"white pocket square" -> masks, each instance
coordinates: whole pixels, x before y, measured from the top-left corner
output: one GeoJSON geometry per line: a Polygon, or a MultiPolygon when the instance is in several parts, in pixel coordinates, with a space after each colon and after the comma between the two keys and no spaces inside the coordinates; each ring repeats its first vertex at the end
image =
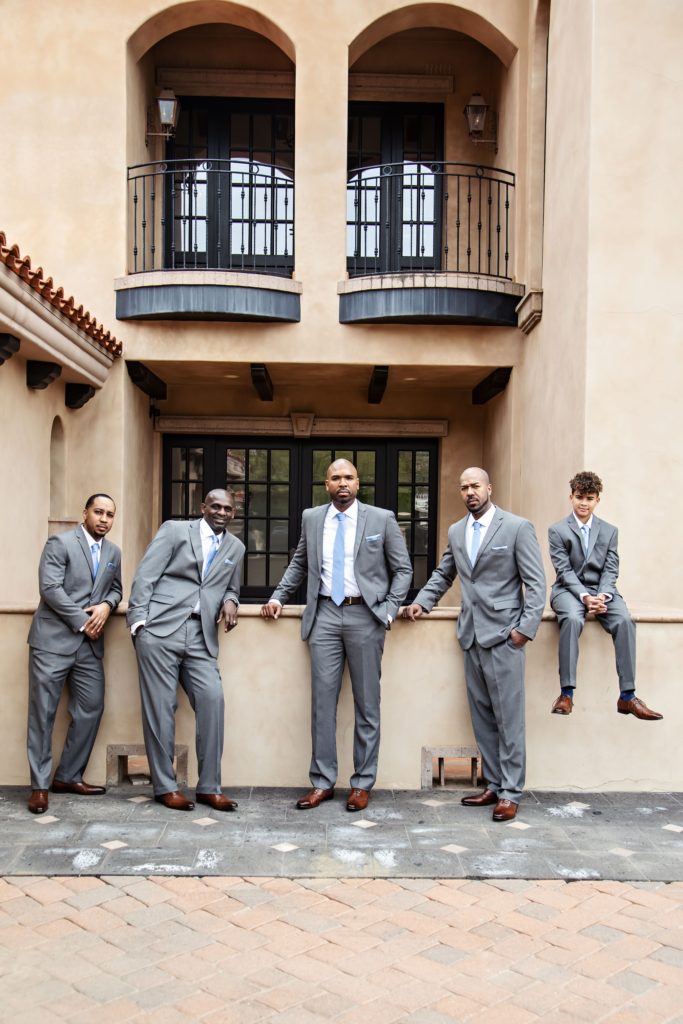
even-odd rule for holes
{"type": "Polygon", "coordinates": [[[375,534],[377,535],[372,535],[368,536],[365,538],[366,542],[380,540],[382,536],[381,534],[375,534]]]}
{"type": "Polygon", "coordinates": [[[224,564],[226,564],[233,565],[234,563],[232,559],[226,557],[224,560],[224,564]]]}
{"type": "Polygon", "coordinates": [[[508,549],[508,545],[503,545],[501,546],[492,546],[491,549],[493,551],[506,550],[508,549]]]}

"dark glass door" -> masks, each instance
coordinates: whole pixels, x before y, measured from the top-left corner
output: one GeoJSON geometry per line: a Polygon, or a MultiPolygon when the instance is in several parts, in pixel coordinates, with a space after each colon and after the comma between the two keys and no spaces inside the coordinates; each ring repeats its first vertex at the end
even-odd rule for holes
{"type": "Polygon", "coordinates": [[[294,106],[288,102],[209,99],[182,97],[176,137],[167,143],[165,260],[168,267],[194,269],[210,268],[291,273],[293,265],[294,167],[294,106]]]}
{"type": "Polygon", "coordinates": [[[438,105],[408,105],[353,103],[349,109],[347,210],[347,266],[352,275],[425,269],[434,270],[440,268],[443,137],[443,108],[438,105]]]}
{"type": "MultiPolygon", "coordinates": [[[[436,563],[437,441],[334,439],[296,440],[292,439],[165,436],[164,442],[163,519],[198,518],[204,494],[213,487],[230,487],[235,493],[237,511],[230,530],[246,544],[241,596],[243,601],[260,602],[268,598],[280,579],[298,542],[303,509],[327,503],[324,481],[328,465],[336,458],[347,458],[356,465],[361,483],[359,501],[394,510],[413,563],[414,577],[411,598],[426,581],[436,563]]],[[[299,604],[305,601],[304,586],[295,599],[299,604]]]]}

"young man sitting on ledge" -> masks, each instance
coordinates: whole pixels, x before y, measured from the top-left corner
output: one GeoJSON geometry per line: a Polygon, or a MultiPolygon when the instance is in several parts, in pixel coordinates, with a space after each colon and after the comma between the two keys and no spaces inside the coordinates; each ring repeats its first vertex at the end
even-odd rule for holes
{"type": "Polygon", "coordinates": [[[559,668],[561,693],[552,706],[552,714],[568,715],[572,712],[578,657],[578,647],[586,616],[590,611],[613,639],[620,689],[617,710],[620,714],[630,714],[642,720],[660,720],[662,715],[648,708],[645,702],[635,696],[635,663],[636,659],[635,626],[627,607],[616,587],[619,565],[617,528],[594,515],[603,487],[601,479],[593,472],[584,471],[575,475],[570,482],[570,502],[572,510],[569,516],[549,528],[550,556],[557,575],[551,591],[551,605],[557,616],[560,631],[559,648],[559,668]]]}

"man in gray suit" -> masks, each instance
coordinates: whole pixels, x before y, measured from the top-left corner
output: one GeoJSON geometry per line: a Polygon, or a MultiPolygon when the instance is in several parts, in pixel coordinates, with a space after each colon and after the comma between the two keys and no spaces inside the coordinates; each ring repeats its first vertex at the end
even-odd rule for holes
{"type": "Polygon", "coordinates": [[[601,479],[594,472],[584,471],[575,475],[570,482],[570,502],[572,510],[569,516],[549,528],[550,556],[557,575],[551,591],[551,605],[556,613],[560,630],[559,651],[560,696],[554,702],[551,713],[565,715],[572,713],[578,656],[579,640],[588,612],[594,613],[598,622],[613,638],[620,692],[616,710],[621,714],[630,714],[641,720],[660,720],[663,716],[647,707],[635,694],[636,628],[627,607],[616,587],[619,565],[617,528],[594,515],[603,487],[601,479]]]}
{"type": "Polygon", "coordinates": [[[356,501],[360,483],[355,466],[341,458],[328,467],[325,484],[331,503],[304,511],[301,536],[295,554],[269,602],[261,608],[262,617],[277,620],[282,606],[306,578],[307,600],[302,622],[302,639],[309,641],[312,678],[312,757],[310,767],[311,790],[297,801],[298,809],[310,809],[333,797],[337,776],[336,715],[345,659],[349,664],[355,711],[352,788],[345,807],[352,812],[366,809],[376,777],[380,735],[380,675],[385,636],[408,590],[413,573],[405,542],[392,512],[356,501]]]}
{"type": "Polygon", "coordinates": [[[469,514],[449,528],[447,548],[438,567],[403,615],[413,620],[430,611],[459,575],[463,597],[456,634],[463,650],[467,691],[475,738],[482,756],[482,772],[487,785],[483,793],[461,799],[466,806],[494,805],[493,821],[509,821],[515,817],[523,789],[525,772],[525,731],[524,690],[525,644],[535,637],[545,606],[545,579],[539,545],[531,522],[495,507],[491,501],[492,489],[487,472],[477,466],[464,471],[460,479],[460,492],[469,514]]]}
{"type": "Polygon", "coordinates": [[[103,631],[108,618],[121,600],[121,554],[118,547],[106,539],[115,517],[115,504],[108,495],[96,494],[88,497],[83,513],[83,523],[75,529],[48,539],[41,556],[39,570],[40,603],[32,621],[29,634],[29,695],[27,745],[32,791],[27,807],[33,814],[43,814],[48,808],[48,788],[52,771],[52,734],[59,701],[65,682],[70,690],[69,713],[71,718],[61,759],[52,781],[52,791],[73,793],[87,796],[104,794],[104,787],[90,785],[82,780],[93,747],[104,708],[103,631]]]}
{"type": "Polygon", "coordinates": [[[216,659],[218,655],[218,625],[222,620],[226,633],[237,625],[241,567],[245,546],[226,530],[235,513],[234,498],[231,491],[219,489],[208,492],[201,506],[202,518],[194,521],[165,521],[145,552],[134,577],[127,616],[137,655],[142,709],[144,739],[156,800],[171,809],[192,810],[195,804],[179,791],[173,767],[178,682],[184,689],[196,716],[196,746],[199,774],[196,790],[197,801],[220,811],[235,811],[238,804],[221,793],[221,763],[224,735],[224,693],[216,659]]]}

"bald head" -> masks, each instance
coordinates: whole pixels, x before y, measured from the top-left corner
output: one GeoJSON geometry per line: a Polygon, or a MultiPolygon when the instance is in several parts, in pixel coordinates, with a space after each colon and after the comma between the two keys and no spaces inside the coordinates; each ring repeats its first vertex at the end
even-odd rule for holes
{"type": "Polygon", "coordinates": [[[460,481],[460,490],[461,496],[468,510],[475,519],[479,519],[490,508],[492,488],[490,482],[488,473],[480,467],[470,467],[461,474],[460,481]]]}
{"type": "Polygon", "coordinates": [[[233,518],[235,513],[234,497],[232,491],[224,489],[212,489],[206,496],[201,505],[201,512],[204,519],[216,534],[223,532],[233,518]]]}
{"type": "Polygon", "coordinates": [[[324,484],[332,502],[339,511],[343,511],[354,503],[360,484],[356,468],[348,459],[336,459],[328,468],[324,484]]]}

